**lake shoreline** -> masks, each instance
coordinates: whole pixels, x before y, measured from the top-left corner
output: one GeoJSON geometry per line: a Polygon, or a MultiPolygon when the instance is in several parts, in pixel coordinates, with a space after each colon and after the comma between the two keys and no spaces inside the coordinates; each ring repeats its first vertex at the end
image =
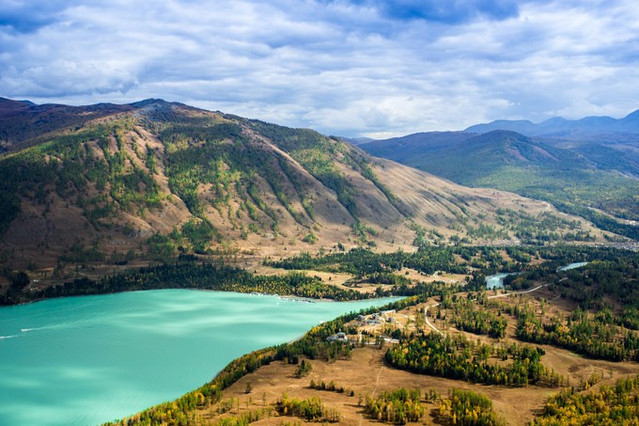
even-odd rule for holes
{"type": "Polygon", "coordinates": [[[20,291],[8,292],[0,297],[0,306],[15,306],[54,298],[104,294],[172,288],[177,289],[195,289],[216,291],[220,290],[241,293],[257,293],[288,296],[303,299],[320,300],[327,299],[339,301],[351,301],[382,297],[408,295],[395,292],[389,285],[381,293],[373,294],[362,293],[355,290],[345,290],[323,282],[319,279],[305,274],[293,273],[269,276],[263,275],[255,275],[241,268],[214,265],[209,263],[177,263],[138,268],[119,274],[98,279],[79,278],[34,291],[20,291]]]}
{"type": "MultiPolygon", "coordinates": [[[[340,303],[299,303],[272,295],[258,297],[230,291],[208,291],[196,293],[189,289],[163,289],[154,291],[128,292],[84,298],[61,298],[44,301],[48,303],[17,306],[22,316],[15,311],[4,311],[1,334],[18,335],[16,339],[3,339],[3,365],[9,369],[0,393],[7,402],[18,396],[21,405],[30,401],[37,406],[22,415],[29,416],[42,412],[52,416],[48,422],[56,423],[55,410],[61,410],[80,420],[70,421],[75,424],[99,423],[133,413],[185,394],[217,377],[234,360],[265,348],[294,344],[323,321],[329,322],[346,313],[379,307],[398,302],[398,298],[371,299],[340,303]],[[142,391],[137,383],[144,383],[149,395],[155,395],[167,386],[184,386],[172,396],[161,397],[94,421],[80,419],[80,409],[63,407],[85,400],[99,390],[116,394],[117,406],[124,407],[142,391]],[[66,402],[59,401],[61,394],[93,382],[98,390],[84,390],[66,402]],[[160,368],[161,374],[151,374],[152,378],[135,381],[133,376],[144,373],[153,364],[160,368]],[[119,372],[110,370],[125,360],[139,366],[119,372]],[[34,353],[30,349],[33,345],[49,347],[48,353],[34,353]],[[46,373],[33,374],[33,366],[50,371],[56,378],[48,378],[46,373]],[[105,365],[96,369],[86,364],[92,357],[105,365]],[[31,390],[19,387],[25,380],[39,384],[31,390]],[[230,340],[219,341],[215,330],[224,330],[230,340]],[[138,338],[132,335],[124,340],[118,331],[136,331],[138,338]],[[63,363],[57,368],[54,360],[58,353],[71,350],[59,360],[63,363]],[[175,384],[194,376],[199,377],[185,385],[175,384]],[[216,364],[212,357],[227,356],[223,362],[216,364]],[[260,306],[269,307],[270,313],[253,310],[260,306]],[[172,363],[187,371],[180,371],[163,357],[172,357],[172,363]],[[39,406],[47,401],[56,401],[50,408],[39,406]],[[158,341],[155,350],[148,346],[149,341],[158,341]],[[18,347],[24,347],[28,355],[19,355],[18,347]],[[7,383],[15,383],[19,388],[6,388],[7,383]],[[120,355],[126,347],[135,351],[126,350],[127,358],[120,355]],[[293,331],[279,336],[280,332],[289,328],[293,331]],[[23,367],[7,367],[17,362],[23,367]],[[245,337],[240,330],[248,332],[251,338],[245,337]],[[103,309],[116,309],[113,314],[103,309]],[[192,358],[198,353],[199,362],[192,358]],[[61,378],[69,383],[60,383],[61,378]]],[[[36,420],[6,421],[6,413],[0,408],[0,423],[11,424],[45,424],[36,420]]],[[[102,396],[88,406],[91,411],[100,412],[109,396],[102,396]]],[[[13,404],[8,404],[4,411],[10,411],[13,404]]]]}

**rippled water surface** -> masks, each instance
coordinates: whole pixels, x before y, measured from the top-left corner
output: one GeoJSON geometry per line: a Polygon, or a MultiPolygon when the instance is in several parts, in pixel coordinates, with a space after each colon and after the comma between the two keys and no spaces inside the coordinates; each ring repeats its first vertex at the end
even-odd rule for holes
{"type": "Polygon", "coordinates": [[[76,424],[97,424],[125,416],[157,403],[173,399],[207,382],[232,359],[256,349],[294,339],[321,321],[330,320],[342,314],[375,305],[382,305],[395,299],[379,299],[372,301],[307,303],[270,296],[182,290],[158,290],[49,300],[28,305],[0,308],[0,424],[15,425],[76,424]]]}

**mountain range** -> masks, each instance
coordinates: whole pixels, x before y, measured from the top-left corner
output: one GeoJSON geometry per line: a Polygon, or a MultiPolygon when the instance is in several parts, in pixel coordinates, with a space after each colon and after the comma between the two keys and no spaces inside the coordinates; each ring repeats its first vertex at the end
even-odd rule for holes
{"type": "Polygon", "coordinates": [[[475,133],[485,133],[496,130],[510,130],[528,136],[571,138],[587,138],[594,135],[629,134],[639,134],[639,109],[620,119],[616,119],[606,116],[594,116],[586,117],[576,120],[569,120],[559,117],[555,117],[536,124],[527,120],[498,120],[487,123],[479,124],[468,127],[464,132],[475,133]]]}
{"type": "Polygon", "coordinates": [[[471,127],[461,132],[436,132],[420,133],[384,140],[371,141],[358,146],[372,155],[390,159],[437,175],[466,186],[495,188],[550,202],[562,211],[582,216],[603,228],[635,239],[639,238],[639,127],[632,123],[638,123],[639,111],[619,120],[603,117],[595,118],[591,117],[574,121],[554,119],[536,125],[530,122],[500,120],[471,127]],[[630,133],[612,133],[623,129],[630,133]],[[595,133],[605,129],[608,133],[595,133]]]}
{"type": "Polygon", "coordinates": [[[138,262],[166,261],[180,254],[264,256],[283,256],[295,252],[361,246],[392,250],[420,244],[459,243],[509,243],[557,240],[602,240],[603,234],[586,221],[557,211],[546,203],[491,189],[471,189],[392,161],[374,158],[356,147],[307,129],[294,129],[155,99],[124,105],[102,104],[88,106],[36,105],[27,101],[0,100],[1,143],[5,151],[0,157],[0,262],[9,269],[54,269],[55,273],[64,275],[83,268],[110,267],[138,262]]]}

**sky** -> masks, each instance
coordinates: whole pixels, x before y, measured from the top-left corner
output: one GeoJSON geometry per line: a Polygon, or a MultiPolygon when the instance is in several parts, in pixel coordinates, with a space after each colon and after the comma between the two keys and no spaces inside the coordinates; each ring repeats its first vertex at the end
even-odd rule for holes
{"type": "Polygon", "coordinates": [[[330,135],[383,138],[422,131],[461,130],[473,124],[499,119],[527,119],[537,122],[556,116],[572,119],[595,115],[608,115],[619,118],[639,108],[639,7],[631,0],[580,1],[568,0],[397,0],[163,0],[1,0],[0,5],[0,96],[43,103],[88,104],[100,102],[126,103],[154,97],[290,126],[311,128],[330,135]]]}

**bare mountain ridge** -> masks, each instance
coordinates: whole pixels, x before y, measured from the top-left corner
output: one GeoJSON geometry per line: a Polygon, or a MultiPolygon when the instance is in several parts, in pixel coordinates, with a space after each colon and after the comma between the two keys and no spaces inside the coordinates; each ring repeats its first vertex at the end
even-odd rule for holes
{"type": "MultiPolygon", "coordinates": [[[[2,109],[2,120],[9,123],[19,109],[19,123],[39,121],[39,128],[7,127],[4,133],[15,142],[10,153],[0,157],[0,191],[3,235],[0,250],[4,264],[14,268],[40,268],[97,262],[126,262],[130,260],[165,260],[182,252],[249,253],[278,256],[304,250],[313,251],[323,247],[366,245],[388,250],[410,247],[417,237],[421,242],[518,242],[523,238],[507,225],[531,226],[540,214],[553,224],[538,231],[574,238],[601,238],[602,234],[585,221],[556,212],[549,204],[490,189],[470,189],[388,160],[372,158],[359,149],[307,129],[294,129],[157,100],[148,100],[133,104],[80,107],[54,106],[52,111],[25,103],[2,109]]],[[[542,234],[522,237],[533,240],[542,234]]]]}

